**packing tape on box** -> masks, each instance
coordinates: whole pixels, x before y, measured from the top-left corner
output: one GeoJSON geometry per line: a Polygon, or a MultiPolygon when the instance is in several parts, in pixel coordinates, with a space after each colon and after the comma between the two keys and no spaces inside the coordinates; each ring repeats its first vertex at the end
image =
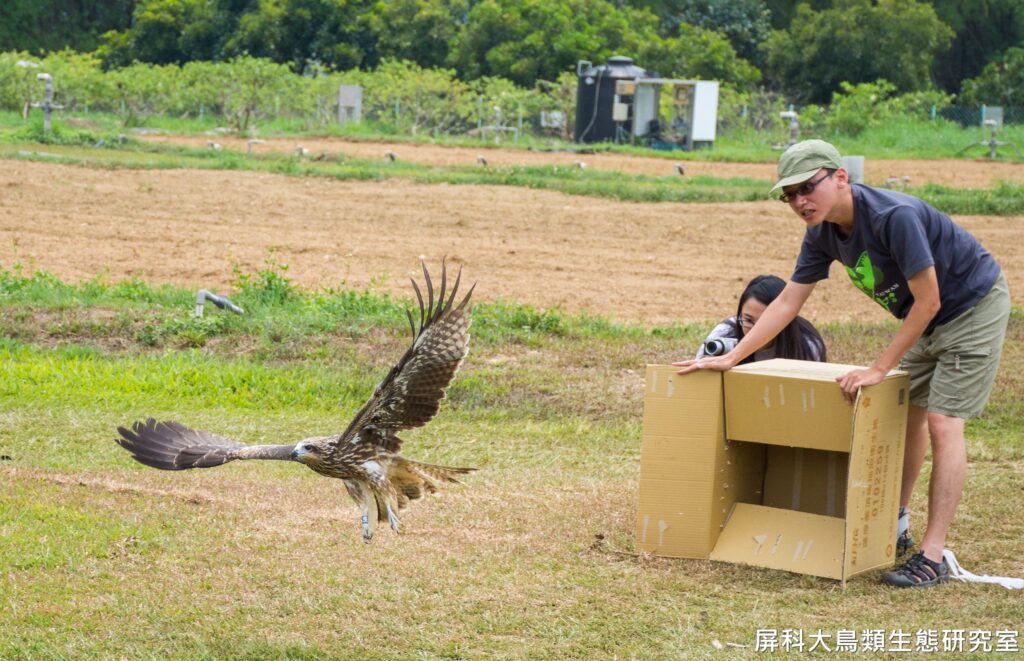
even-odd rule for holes
{"type": "Polygon", "coordinates": [[[1024,589],[1024,579],[1016,578],[989,576],[978,576],[964,569],[958,562],[953,552],[946,548],[943,553],[943,557],[949,569],[951,579],[965,582],[986,583],[992,583],[1001,585],[1008,589],[1024,589]]]}

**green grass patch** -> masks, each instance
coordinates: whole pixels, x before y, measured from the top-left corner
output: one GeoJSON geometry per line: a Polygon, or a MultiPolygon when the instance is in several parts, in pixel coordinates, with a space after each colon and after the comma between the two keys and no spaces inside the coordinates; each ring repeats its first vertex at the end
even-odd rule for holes
{"type": "MultiPolygon", "coordinates": [[[[212,303],[206,303],[204,317],[194,317],[195,292],[167,285],[152,287],[135,278],[108,284],[102,274],[80,284],[70,284],[45,271],[30,272],[21,262],[0,270],[0,326],[8,337],[29,340],[40,337],[93,336],[99,339],[117,334],[130,336],[138,345],[149,347],[201,347],[214,338],[243,334],[258,334],[274,342],[287,344],[315,334],[338,334],[358,338],[385,327],[390,332],[409,332],[407,310],[419,321],[416,299],[398,300],[370,289],[352,290],[343,286],[308,292],[295,286],[287,276],[287,266],[269,260],[263,269],[248,274],[237,269],[231,300],[247,312],[241,316],[218,312],[212,303]]],[[[648,329],[583,313],[571,315],[556,308],[540,309],[524,304],[499,301],[474,304],[474,340],[491,344],[517,343],[529,345],[550,337],[614,337],[633,340],[652,334],[665,338],[696,337],[700,330],[693,327],[671,326],[648,329]]],[[[463,282],[457,297],[465,295],[468,286],[463,282]]]]}
{"type": "Polygon", "coordinates": [[[949,213],[983,215],[1018,215],[1024,207],[1024,186],[1007,182],[1000,182],[996,188],[968,190],[953,189],[935,184],[928,184],[913,190],[914,194],[932,205],[949,213]]]}
{"type": "Polygon", "coordinates": [[[5,553],[0,556],[0,573],[35,570],[50,571],[56,570],[73,571],[80,568],[91,560],[109,558],[111,550],[132,536],[130,543],[142,548],[151,539],[161,535],[160,524],[142,526],[122,520],[112,526],[108,520],[109,513],[99,509],[77,507],[61,500],[41,501],[34,499],[34,491],[15,487],[6,492],[0,504],[0,530],[5,540],[5,553]]]}
{"type": "Polygon", "coordinates": [[[343,180],[382,180],[400,178],[422,183],[470,184],[512,186],[556,191],[568,194],[641,202],[716,202],[749,201],[764,199],[768,182],[749,178],[720,179],[704,176],[685,178],[638,175],[562,166],[523,166],[482,168],[470,166],[430,166],[406,162],[384,163],[377,160],[334,158],[316,162],[279,154],[248,155],[230,150],[213,150],[153,144],[132,144],[126,148],[114,145],[102,148],[48,144],[40,146],[27,142],[20,142],[0,150],[0,157],[91,167],[118,169],[203,169],[257,171],[300,177],[325,177],[343,180]]]}
{"type": "Polygon", "coordinates": [[[314,410],[353,408],[362,403],[374,384],[373,376],[361,370],[337,364],[321,367],[315,365],[270,367],[259,362],[238,359],[228,362],[190,350],[143,356],[106,357],[99,349],[74,345],[45,350],[6,340],[0,340],[0,358],[8,367],[0,378],[0,396],[16,397],[21,393],[29,394],[34,401],[51,407],[62,403],[84,407],[91,403],[109,408],[159,407],[173,398],[186,407],[222,407],[266,411],[293,407],[314,410]]]}
{"type": "MultiPolygon", "coordinates": [[[[939,118],[935,120],[894,117],[876,126],[869,126],[858,135],[827,134],[805,126],[804,137],[822,138],[833,142],[842,153],[863,155],[871,159],[939,159],[988,157],[988,149],[980,144],[991,138],[989,127],[967,127],[939,118]]],[[[776,162],[780,153],[777,147],[788,140],[788,121],[780,120],[776,126],[758,130],[741,123],[721,128],[712,149],[666,151],[628,144],[594,144],[580,145],[550,136],[534,136],[525,132],[516,143],[506,139],[500,144],[501,148],[581,150],[596,150],[670,159],[733,162],[776,162]]],[[[386,122],[366,120],[359,124],[348,123],[313,126],[304,118],[268,118],[260,124],[259,134],[263,137],[306,136],[332,136],[390,142],[431,143],[473,147],[484,150],[495,147],[492,141],[464,134],[410,135],[398,132],[386,122]]],[[[154,116],[143,118],[137,128],[186,135],[205,135],[217,129],[225,130],[218,117],[207,114],[201,117],[154,116]]],[[[57,112],[54,122],[55,127],[85,126],[95,134],[131,133],[114,114],[89,112],[70,116],[57,112]]],[[[0,130],[12,134],[29,125],[41,125],[41,114],[34,110],[26,122],[18,112],[0,110],[0,130]]],[[[1000,128],[998,139],[1024,148],[1024,125],[1009,124],[1000,128]]],[[[1010,145],[999,147],[998,161],[1020,162],[1020,158],[1010,145]]]]}
{"type": "MultiPolygon", "coordinates": [[[[555,191],[573,195],[608,198],[632,202],[729,202],[765,200],[770,181],[741,177],[736,178],[653,176],[562,166],[518,166],[481,168],[473,166],[430,166],[401,161],[394,163],[334,156],[315,161],[284,154],[267,153],[250,155],[230,150],[219,151],[163,144],[141,143],[120,135],[103,137],[79,130],[67,130],[45,143],[31,142],[42,138],[32,130],[3,137],[0,157],[113,169],[208,169],[268,172],[295,177],[325,177],[343,180],[384,180],[398,178],[424,183],[502,185],[555,191]]],[[[1004,182],[994,190],[953,189],[931,185],[909,190],[949,213],[958,214],[979,213],[995,215],[1024,214],[1024,184],[1004,182]]]]}
{"type": "MultiPolygon", "coordinates": [[[[142,404],[163,409],[159,402],[176,397],[200,408],[219,405],[240,409],[276,410],[289,408],[355,410],[386,370],[407,349],[411,338],[406,312],[415,308],[414,299],[397,300],[386,294],[340,287],[309,291],[296,287],[287,277],[287,266],[271,262],[255,273],[237,272],[232,300],[248,311],[242,317],[218,311],[209,302],[204,317],[194,317],[194,293],[170,286],[151,287],[139,279],[107,284],[101,277],[70,285],[43,271],[28,275],[20,264],[0,271],[0,355],[10,368],[0,375],[0,391],[12,396],[27,389],[37,400],[54,404],[68,398],[84,406],[89,401],[120,407],[142,404]]],[[[480,303],[474,307],[471,361],[451,390],[453,403],[499,419],[505,414],[544,418],[560,416],[564,406],[599,419],[622,419],[639,406],[636,391],[629,397],[600,398],[638,377],[646,362],[670,362],[690,355],[713,323],[651,327],[617,322],[584,313],[572,314],[506,301],[480,303]],[[564,372],[592,373],[588,380],[554,385],[564,372]]],[[[1011,320],[1000,379],[984,416],[969,423],[994,454],[1019,455],[1024,421],[1024,316],[1017,309],[1011,320]]],[[[885,348],[898,327],[893,320],[870,325],[848,322],[821,326],[832,362],[865,364],[885,348]]]]}

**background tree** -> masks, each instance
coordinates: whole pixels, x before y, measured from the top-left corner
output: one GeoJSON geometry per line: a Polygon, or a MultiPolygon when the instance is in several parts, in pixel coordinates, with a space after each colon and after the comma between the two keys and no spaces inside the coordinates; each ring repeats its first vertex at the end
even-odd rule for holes
{"type": "Polygon", "coordinates": [[[765,44],[766,70],[770,79],[795,99],[801,101],[826,102],[842,82],[859,83],[884,79],[895,85],[897,91],[904,92],[927,88],[931,83],[931,70],[936,55],[948,47],[953,35],[953,31],[939,19],[931,6],[914,0],[853,0],[838,8],[815,12],[808,5],[800,4],[788,30],[774,32],[765,44]]]}
{"type": "Polygon", "coordinates": [[[215,59],[220,55],[219,46],[225,35],[233,27],[229,12],[224,11],[219,2],[206,0],[144,0],[135,7],[130,31],[124,34],[113,32],[103,36],[107,49],[103,52],[109,60],[116,54],[116,59],[125,64],[124,60],[159,64],[182,63],[193,60],[204,60],[215,59]]]}
{"type": "Polygon", "coordinates": [[[1015,47],[1009,49],[1000,57],[986,65],[979,76],[964,82],[962,99],[968,103],[1011,106],[1024,106],[1024,47],[1015,47]]]}
{"type": "Polygon", "coordinates": [[[110,30],[122,30],[129,27],[136,0],[3,0],[0,4],[0,51],[23,50],[35,55],[48,51],[71,49],[82,51],[91,51],[99,45],[101,34],[110,30]]]}
{"type": "Polygon", "coordinates": [[[36,76],[41,70],[41,61],[24,51],[11,51],[0,53],[0,106],[17,109],[26,118],[31,104],[41,98],[43,91],[37,80],[36,76]]]}
{"type": "Polygon", "coordinates": [[[737,54],[726,37],[720,33],[681,23],[678,27],[677,36],[665,39],[652,38],[642,51],[640,63],[647,68],[656,70],[664,77],[709,79],[745,88],[757,83],[761,77],[760,71],[737,54]]]}
{"type": "Polygon", "coordinates": [[[53,76],[55,102],[64,106],[65,111],[73,112],[108,107],[111,94],[111,83],[103,73],[99,59],[92,53],[82,53],[67,49],[49,54],[42,62],[42,69],[53,76]]]}
{"type": "Polygon", "coordinates": [[[343,75],[345,83],[362,85],[364,89],[363,111],[398,129],[412,133],[447,131],[458,126],[466,127],[477,113],[477,98],[469,85],[457,79],[455,71],[444,69],[423,69],[412,63],[403,61],[386,60],[373,72],[354,71],[343,75]]]}
{"type": "Polygon", "coordinates": [[[555,80],[561,72],[573,70],[579,60],[602,62],[611,55],[637,56],[647,44],[657,39],[657,18],[649,12],[626,7],[619,9],[607,0],[568,0],[564,2],[552,2],[548,0],[482,0],[470,10],[465,28],[454,41],[449,62],[464,79],[501,75],[523,86],[532,86],[537,79],[555,80]]]}
{"type": "Polygon", "coordinates": [[[463,22],[469,10],[470,0],[390,0],[379,9],[379,49],[382,57],[413,61],[423,67],[440,67],[447,62],[450,44],[463,28],[463,22]]]}
{"type": "Polygon", "coordinates": [[[288,67],[263,58],[239,57],[227,63],[217,65],[213,82],[220,96],[220,108],[225,119],[239,132],[251,131],[255,121],[275,114],[282,101],[290,97],[300,83],[297,76],[290,75],[288,67]]]}
{"type": "Polygon", "coordinates": [[[136,63],[128,67],[108,72],[106,77],[110,85],[112,106],[111,110],[118,115],[125,126],[134,126],[140,124],[145,118],[165,112],[167,101],[177,92],[179,68],[173,65],[155,65],[147,63],[136,63]]]}
{"type": "Polygon", "coordinates": [[[766,3],[759,0],[671,0],[665,2],[666,10],[663,19],[674,35],[681,25],[696,26],[721,33],[727,38],[739,57],[756,63],[760,57],[758,50],[759,45],[767,39],[771,29],[770,14],[766,3]]]}
{"type": "Polygon", "coordinates": [[[296,73],[302,73],[310,63],[322,64],[338,70],[360,67],[374,67],[380,60],[377,44],[377,36],[382,28],[376,0],[259,0],[258,5],[240,17],[238,28],[225,45],[225,55],[249,55],[268,58],[276,62],[289,64],[296,73]]]}
{"type": "Polygon", "coordinates": [[[797,6],[801,4],[807,4],[813,11],[820,11],[831,8],[833,4],[832,0],[765,0],[765,4],[769,10],[771,26],[775,29],[785,29],[790,26],[795,15],[797,6]]]}
{"type": "MultiPolygon", "coordinates": [[[[384,59],[407,61],[421,70],[450,67],[462,81],[502,77],[530,91],[539,80],[553,81],[574,70],[579,59],[600,63],[613,54],[633,57],[639,65],[667,77],[715,78],[731,85],[737,94],[751,93],[764,72],[769,92],[785,93],[792,102],[828,103],[834,93],[851,94],[840,84],[869,85],[883,79],[895,87],[890,96],[904,98],[908,92],[964,91],[964,100],[1020,101],[1013,88],[1015,60],[1008,49],[1024,47],[1024,1],[1015,0],[627,0],[106,0],[0,0],[0,52],[18,52],[41,60],[49,53],[89,52],[94,48],[107,71],[140,62],[160,65],[226,61],[240,57],[264,58],[311,77],[319,72],[375,69],[384,59]]],[[[8,95],[28,73],[4,73],[8,95]]],[[[89,84],[72,94],[77,99],[90,98],[89,84]]],[[[313,99],[325,96],[303,88],[313,99]]],[[[85,73],[95,64],[80,62],[85,73]]]]}
{"type": "Polygon", "coordinates": [[[976,77],[988,63],[1011,47],[1024,45],[1024,3],[1019,0],[937,0],[932,3],[939,18],[952,28],[955,33],[949,49],[938,54],[934,69],[936,83],[948,92],[959,92],[964,79],[976,77]]]}

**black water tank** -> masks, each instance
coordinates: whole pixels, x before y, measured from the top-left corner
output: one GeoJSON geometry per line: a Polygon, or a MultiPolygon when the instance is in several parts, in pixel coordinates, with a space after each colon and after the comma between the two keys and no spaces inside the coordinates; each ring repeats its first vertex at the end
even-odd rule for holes
{"type": "MultiPolygon", "coordinates": [[[[612,118],[617,80],[656,77],[654,73],[633,64],[632,58],[621,56],[609,57],[605,64],[596,66],[580,67],[578,73],[577,105],[574,137],[576,142],[584,142],[589,143],[616,140],[616,125],[612,118]]],[[[620,96],[620,103],[627,103],[632,110],[633,95],[620,96]]],[[[628,125],[623,127],[629,129],[628,125]]]]}

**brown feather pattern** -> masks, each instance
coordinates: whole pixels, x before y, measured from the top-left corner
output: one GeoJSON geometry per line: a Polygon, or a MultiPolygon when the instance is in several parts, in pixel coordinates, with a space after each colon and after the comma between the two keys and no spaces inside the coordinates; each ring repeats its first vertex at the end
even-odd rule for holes
{"type": "Polygon", "coordinates": [[[368,542],[374,529],[366,520],[390,521],[396,531],[398,520],[393,514],[413,500],[436,491],[441,483],[458,481],[457,477],[475,469],[439,466],[407,459],[399,454],[402,442],[396,432],[425,425],[437,414],[448,387],[468,353],[471,308],[469,302],[475,285],[456,303],[461,276],[461,268],[448,293],[447,269],[443,261],[441,281],[436,300],[433,284],[424,264],[426,299],[416,281],[412,281],[419,309],[418,329],[411,311],[407,314],[412,331],[412,344],[380,383],[343,433],[334,436],[310,438],[291,444],[250,446],[172,421],[159,422],[151,418],[128,427],[118,427],[119,438],[114,440],[142,464],[164,470],[215,467],[234,460],[298,460],[320,474],[344,480],[347,491],[364,509],[363,536],[368,542]]]}

